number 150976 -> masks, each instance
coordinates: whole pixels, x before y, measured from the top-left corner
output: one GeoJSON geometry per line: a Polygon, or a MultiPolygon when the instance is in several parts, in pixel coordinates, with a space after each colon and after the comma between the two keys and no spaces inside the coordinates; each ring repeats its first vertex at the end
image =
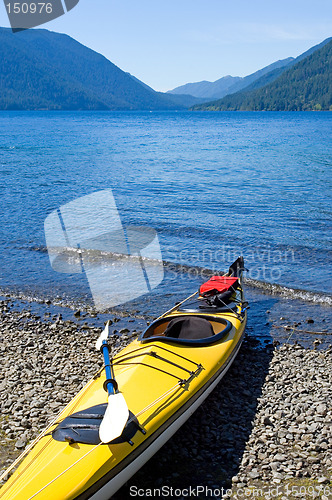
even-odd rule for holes
{"type": "Polygon", "coordinates": [[[41,2],[35,3],[26,3],[15,2],[6,4],[6,7],[8,14],[40,14],[44,12],[48,14],[52,14],[52,7],[53,9],[52,3],[45,3],[41,2]]]}

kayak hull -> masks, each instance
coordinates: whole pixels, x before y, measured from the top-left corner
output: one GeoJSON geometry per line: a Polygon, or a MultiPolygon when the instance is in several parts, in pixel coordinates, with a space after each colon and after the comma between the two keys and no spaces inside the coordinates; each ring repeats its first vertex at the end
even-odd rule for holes
{"type": "Polygon", "coordinates": [[[134,340],[114,357],[112,363],[115,379],[129,409],[129,418],[121,436],[106,444],[100,442],[98,431],[107,403],[107,393],[104,388],[105,370],[101,370],[74,398],[35,444],[14,473],[0,490],[0,500],[50,500],[109,500],[175,433],[203,402],[224,376],[238,353],[243,340],[247,317],[247,305],[244,301],[242,289],[239,285],[233,295],[234,304],[209,311],[208,304],[201,311],[202,301],[197,308],[186,310],[176,307],[151,324],[139,339],[134,340]],[[192,338],[186,338],[188,329],[194,334],[192,338]]]}

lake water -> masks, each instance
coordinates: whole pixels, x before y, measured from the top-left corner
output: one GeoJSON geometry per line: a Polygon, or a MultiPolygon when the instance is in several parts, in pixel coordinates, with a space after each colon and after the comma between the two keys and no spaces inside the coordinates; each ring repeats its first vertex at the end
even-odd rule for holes
{"type": "Polygon", "coordinates": [[[324,305],[331,304],[330,208],[332,151],[332,113],[269,113],[113,112],[0,112],[0,180],[2,209],[0,231],[0,292],[18,296],[85,304],[91,302],[89,287],[83,274],[66,275],[55,272],[51,267],[45,247],[44,221],[48,214],[76,198],[104,189],[112,189],[123,224],[151,227],[157,231],[164,261],[168,262],[163,282],[149,294],[125,306],[129,312],[138,309],[156,314],[195,289],[203,280],[202,268],[224,271],[239,254],[243,255],[248,268],[247,281],[253,291],[324,305]]]}

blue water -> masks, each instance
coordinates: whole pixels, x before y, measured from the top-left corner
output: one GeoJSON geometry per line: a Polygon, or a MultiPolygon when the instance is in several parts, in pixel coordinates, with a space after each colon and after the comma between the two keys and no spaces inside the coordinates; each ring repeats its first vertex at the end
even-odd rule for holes
{"type": "Polygon", "coordinates": [[[124,225],[153,227],[158,233],[164,261],[188,266],[184,270],[167,268],[164,282],[152,293],[151,297],[170,296],[174,293],[180,297],[193,290],[202,280],[201,267],[225,271],[229,263],[240,254],[244,255],[248,269],[249,283],[261,287],[268,293],[282,290],[291,297],[300,288],[303,299],[330,301],[320,294],[331,294],[331,252],[329,234],[331,218],[332,113],[280,113],[102,112],[0,112],[0,185],[2,206],[0,232],[0,290],[10,293],[21,293],[37,299],[44,298],[90,301],[90,292],[84,275],[63,275],[52,270],[45,250],[44,221],[49,213],[72,199],[111,187],[124,225]],[[278,285],[272,289],[267,283],[278,285]]]}

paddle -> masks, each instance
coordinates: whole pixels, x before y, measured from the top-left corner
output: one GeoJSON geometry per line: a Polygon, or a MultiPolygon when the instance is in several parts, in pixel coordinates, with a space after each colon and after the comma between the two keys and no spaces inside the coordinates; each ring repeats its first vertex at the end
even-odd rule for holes
{"type": "Polygon", "coordinates": [[[99,435],[101,442],[108,443],[121,435],[129,417],[129,411],[123,395],[117,391],[117,384],[114,377],[113,369],[110,362],[107,340],[109,333],[109,322],[107,322],[105,328],[96,342],[96,349],[102,351],[104,360],[106,379],[105,383],[108,394],[108,405],[99,429],[99,435]]]}

